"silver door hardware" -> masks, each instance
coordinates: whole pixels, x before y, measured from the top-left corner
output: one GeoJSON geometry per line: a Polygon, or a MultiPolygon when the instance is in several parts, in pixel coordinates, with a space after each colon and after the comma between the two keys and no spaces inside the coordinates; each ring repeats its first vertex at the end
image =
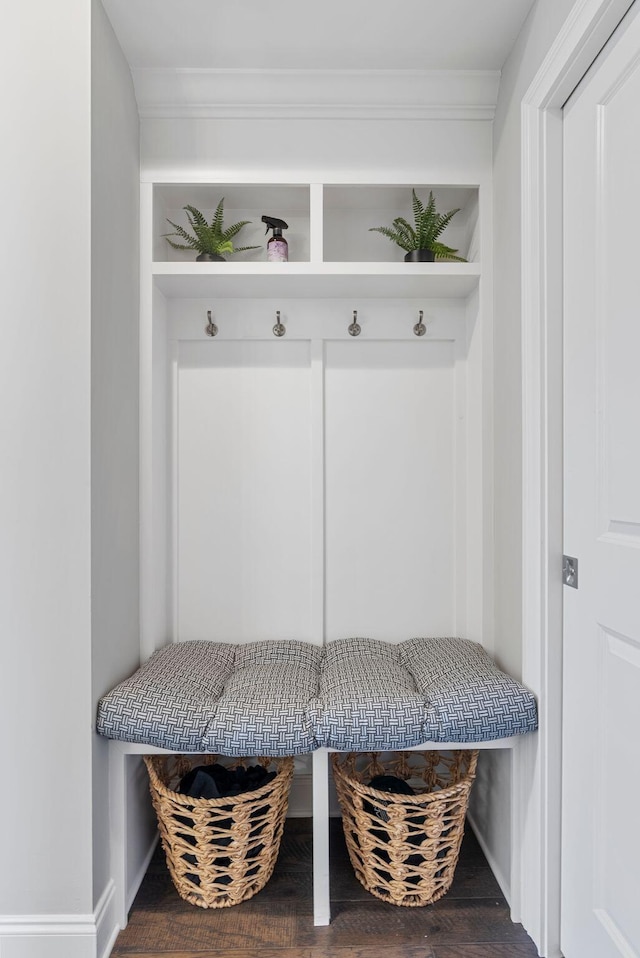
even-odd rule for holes
{"type": "Polygon", "coordinates": [[[423,317],[424,315],[423,310],[419,310],[419,321],[414,325],[413,330],[414,334],[419,337],[424,335],[426,331],[426,327],[423,321],[423,317]]]}
{"type": "Polygon", "coordinates": [[[563,555],[563,565],[562,574],[563,584],[572,588],[578,589],[578,559],[574,557],[563,555]]]}
{"type": "Polygon", "coordinates": [[[361,327],[357,321],[357,310],[353,310],[353,322],[348,326],[348,330],[349,334],[353,337],[360,335],[361,331],[361,327]]]}

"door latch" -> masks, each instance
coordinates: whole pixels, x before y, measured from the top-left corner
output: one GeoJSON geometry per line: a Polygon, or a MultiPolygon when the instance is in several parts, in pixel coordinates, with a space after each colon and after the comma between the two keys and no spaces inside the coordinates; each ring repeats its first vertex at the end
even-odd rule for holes
{"type": "Polygon", "coordinates": [[[562,580],[564,585],[577,589],[578,587],[578,559],[574,557],[566,555],[563,555],[562,580]]]}

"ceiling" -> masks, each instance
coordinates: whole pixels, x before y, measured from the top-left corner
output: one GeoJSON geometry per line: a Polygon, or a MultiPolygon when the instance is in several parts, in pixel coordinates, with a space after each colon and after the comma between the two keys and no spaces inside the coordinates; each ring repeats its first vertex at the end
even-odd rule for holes
{"type": "Polygon", "coordinates": [[[535,0],[385,0],[240,0],[102,0],[130,67],[140,118],[367,118],[416,120],[440,117],[463,119],[491,119],[495,112],[501,69],[535,0]]]}
{"type": "Polygon", "coordinates": [[[313,3],[306,0],[110,0],[102,1],[131,68],[253,70],[500,70],[535,0],[347,0],[325,0],[313,3]]]}

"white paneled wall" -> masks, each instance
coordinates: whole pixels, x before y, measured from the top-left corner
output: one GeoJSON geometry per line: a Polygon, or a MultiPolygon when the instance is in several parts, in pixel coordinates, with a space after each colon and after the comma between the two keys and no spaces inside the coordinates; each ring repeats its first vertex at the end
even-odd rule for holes
{"type": "Polygon", "coordinates": [[[196,301],[172,305],[168,315],[171,413],[167,418],[168,526],[173,529],[168,563],[173,601],[171,638],[241,642],[286,637],[318,642],[356,634],[395,642],[419,634],[459,633],[467,615],[466,594],[459,584],[478,571],[468,569],[470,554],[466,520],[469,459],[466,431],[467,373],[465,356],[468,334],[462,307],[433,304],[426,312],[429,333],[422,339],[412,334],[417,312],[412,303],[370,305],[363,312],[363,333],[356,339],[347,334],[345,317],[352,315],[342,301],[284,302],[288,333],[282,339],[270,338],[273,311],[259,300],[222,303],[219,311],[220,334],[213,340],[202,331],[206,305],[196,301]]]}
{"type": "Polygon", "coordinates": [[[178,363],[177,514],[178,582],[178,639],[216,639],[237,642],[261,639],[296,638],[311,642],[311,371],[309,342],[192,342],[180,344],[178,363]]]}
{"type": "Polygon", "coordinates": [[[455,626],[454,599],[454,343],[445,341],[363,342],[332,342],[327,345],[326,380],[326,635],[329,640],[352,634],[395,641],[419,634],[451,634],[455,626]]]}

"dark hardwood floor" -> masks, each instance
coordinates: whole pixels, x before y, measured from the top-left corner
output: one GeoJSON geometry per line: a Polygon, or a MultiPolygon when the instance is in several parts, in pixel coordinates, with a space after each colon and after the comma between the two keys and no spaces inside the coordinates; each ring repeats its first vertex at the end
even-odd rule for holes
{"type": "Polygon", "coordinates": [[[276,870],[266,887],[251,900],[230,908],[205,910],[182,901],[173,887],[161,851],[158,847],[132,908],[129,924],[116,941],[113,956],[132,958],[536,958],[538,952],[520,925],[510,922],[508,906],[472,832],[467,829],[452,888],[438,903],[414,909],[387,904],[370,895],[357,881],[349,863],[339,820],[332,820],[331,860],[332,922],[328,927],[314,927],[312,913],[311,820],[288,818],[276,870]]]}

